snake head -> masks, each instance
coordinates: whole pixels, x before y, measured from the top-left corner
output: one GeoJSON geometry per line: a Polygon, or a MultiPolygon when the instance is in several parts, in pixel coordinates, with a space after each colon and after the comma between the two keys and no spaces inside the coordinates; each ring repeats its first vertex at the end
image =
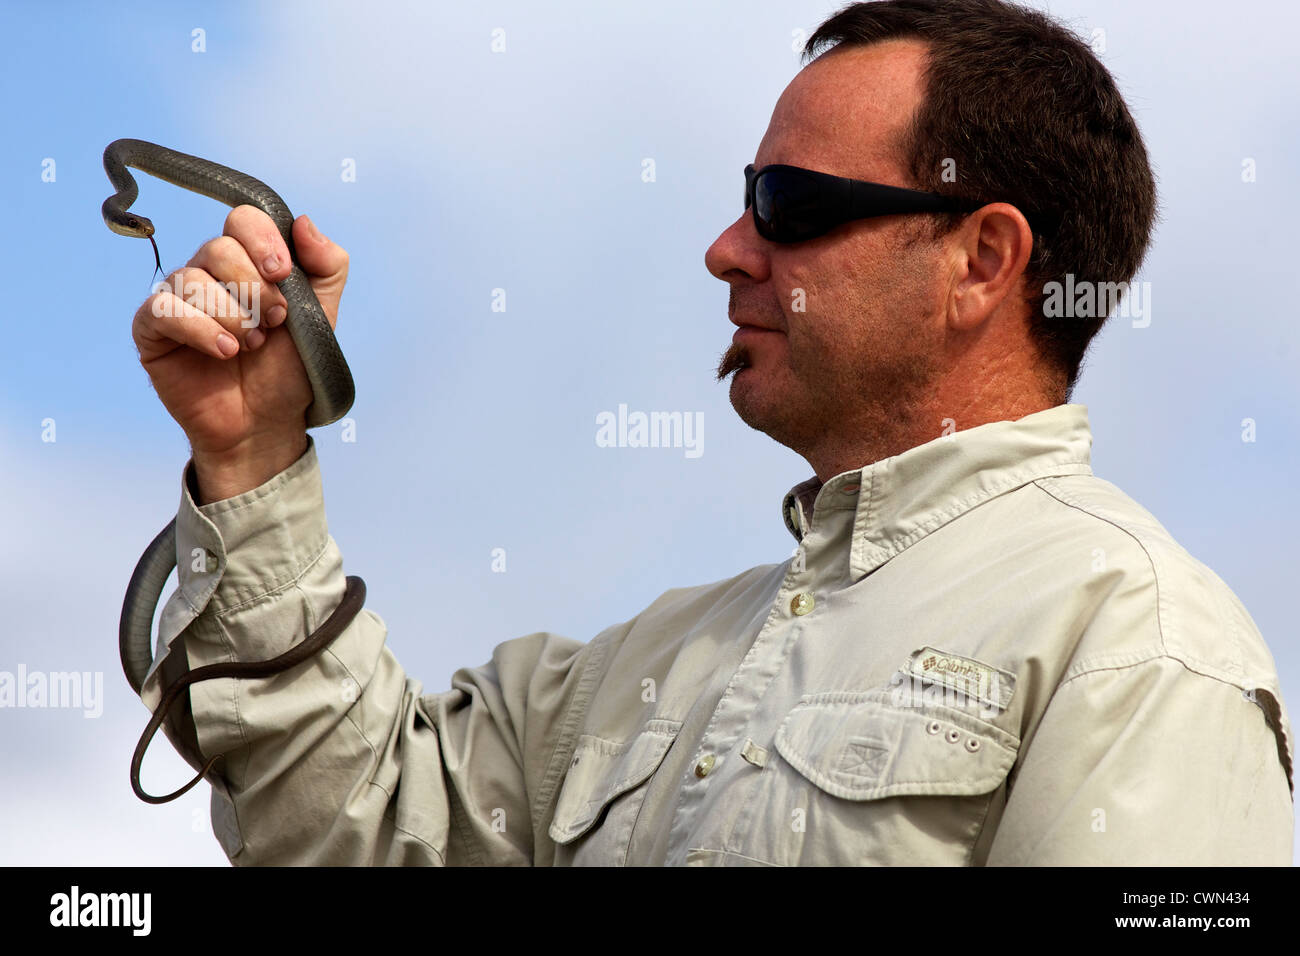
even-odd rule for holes
{"type": "Polygon", "coordinates": [[[154,225],[149,219],[127,211],[113,210],[111,214],[105,209],[104,220],[106,225],[114,233],[130,237],[151,238],[154,233],[154,225]]]}

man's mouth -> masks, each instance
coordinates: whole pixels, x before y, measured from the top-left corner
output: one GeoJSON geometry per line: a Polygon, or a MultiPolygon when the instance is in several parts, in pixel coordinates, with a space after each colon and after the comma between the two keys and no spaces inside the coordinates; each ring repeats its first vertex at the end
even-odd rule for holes
{"type": "Polygon", "coordinates": [[[763,327],[748,325],[741,325],[733,335],[733,343],[739,343],[745,341],[747,338],[759,335],[776,334],[782,334],[777,330],[763,327]]]}
{"type": "Polygon", "coordinates": [[[769,331],[778,332],[782,331],[778,327],[748,319],[738,319],[733,316],[729,316],[730,321],[741,330],[769,331]]]}

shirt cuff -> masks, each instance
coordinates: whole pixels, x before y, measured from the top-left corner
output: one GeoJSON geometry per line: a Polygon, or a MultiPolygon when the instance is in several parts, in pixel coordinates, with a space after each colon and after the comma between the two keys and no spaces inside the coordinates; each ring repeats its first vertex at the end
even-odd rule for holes
{"type": "Polygon", "coordinates": [[[249,603],[296,580],[321,556],[329,541],[318,460],[313,439],[309,435],[307,449],[297,461],[262,485],[240,495],[201,506],[196,505],[192,490],[193,460],[186,465],[181,501],[176,520],[177,571],[183,602],[197,614],[208,610],[217,613],[249,603]]]}

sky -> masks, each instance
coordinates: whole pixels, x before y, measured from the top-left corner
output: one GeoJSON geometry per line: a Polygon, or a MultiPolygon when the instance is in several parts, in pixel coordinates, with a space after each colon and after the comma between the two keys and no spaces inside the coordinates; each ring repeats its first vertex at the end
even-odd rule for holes
{"type": "MultiPolygon", "coordinates": [[[[71,709],[0,709],[0,863],[226,865],[208,822],[207,785],[161,808],[139,803],[128,788],[128,759],[149,714],[120,675],[116,635],[122,593],[140,551],[176,511],[189,446],[137,363],[130,318],[149,292],[153,261],[146,243],[110,234],[101,220],[103,147],[122,136],[146,139],[239,168],[265,181],[351,254],[338,334],[357,384],[354,443],[331,427],[316,432],[331,532],[389,630],[389,647],[429,692],[446,689],[456,668],[483,663],[501,640],[543,629],[585,640],[638,612],[666,589],[717,580],[789,556],[793,543],[779,513],[783,493],[812,474],[804,460],[739,422],[712,370],[730,339],[726,287],[704,269],[704,249],[741,213],[742,179],[781,91],[799,69],[798,45],[838,2],[474,3],[2,3],[0,8],[7,55],[0,59],[8,129],[0,159],[11,227],[0,231],[0,257],[14,301],[0,358],[0,598],[10,615],[0,639],[0,671],[91,672],[103,682],[98,716],[71,709]],[[701,415],[700,448],[599,448],[595,417],[620,407],[701,415]],[[492,572],[495,548],[505,548],[507,572],[492,572]]],[[[1294,222],[1300,221],[1295,4],[1075,1],[1036,5],[1095,38],[1143,132],[1159,187],[1162,218],[1138,281],[1150,282],[1150,324],[1114,319],[1097,340],[1073,400],[1089,407],[1094,471],[1132,496],[1239,595],[1271,647],[1289,706],[1300,702],[1300,659],[1293,622],[1300,422],[1296,373],[1300,336],[1291,300],[1294,222]]],[[[176,268],[222,227],[226,208],[143,175],[136,209],[154,220],[166,270],[176,268]]],[[[158,793],[190,778],[188,768],[160,738],[145,761],[145,785],[158,793]]]]}

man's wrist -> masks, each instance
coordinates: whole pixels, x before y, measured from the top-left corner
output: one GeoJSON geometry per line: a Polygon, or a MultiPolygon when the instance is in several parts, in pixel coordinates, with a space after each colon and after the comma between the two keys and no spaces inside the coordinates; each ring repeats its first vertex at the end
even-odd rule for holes
{"type": "Polygon", "coordinates": [[[305,453],[308,447],[308,434],[304,431],[293,436],[269,442],[251,442],[247,445],[218,453],[192,448],[193,469],[197,493],[195,504],[200,506],[237,496],[260,486],[289,467],[305,453]]]}

